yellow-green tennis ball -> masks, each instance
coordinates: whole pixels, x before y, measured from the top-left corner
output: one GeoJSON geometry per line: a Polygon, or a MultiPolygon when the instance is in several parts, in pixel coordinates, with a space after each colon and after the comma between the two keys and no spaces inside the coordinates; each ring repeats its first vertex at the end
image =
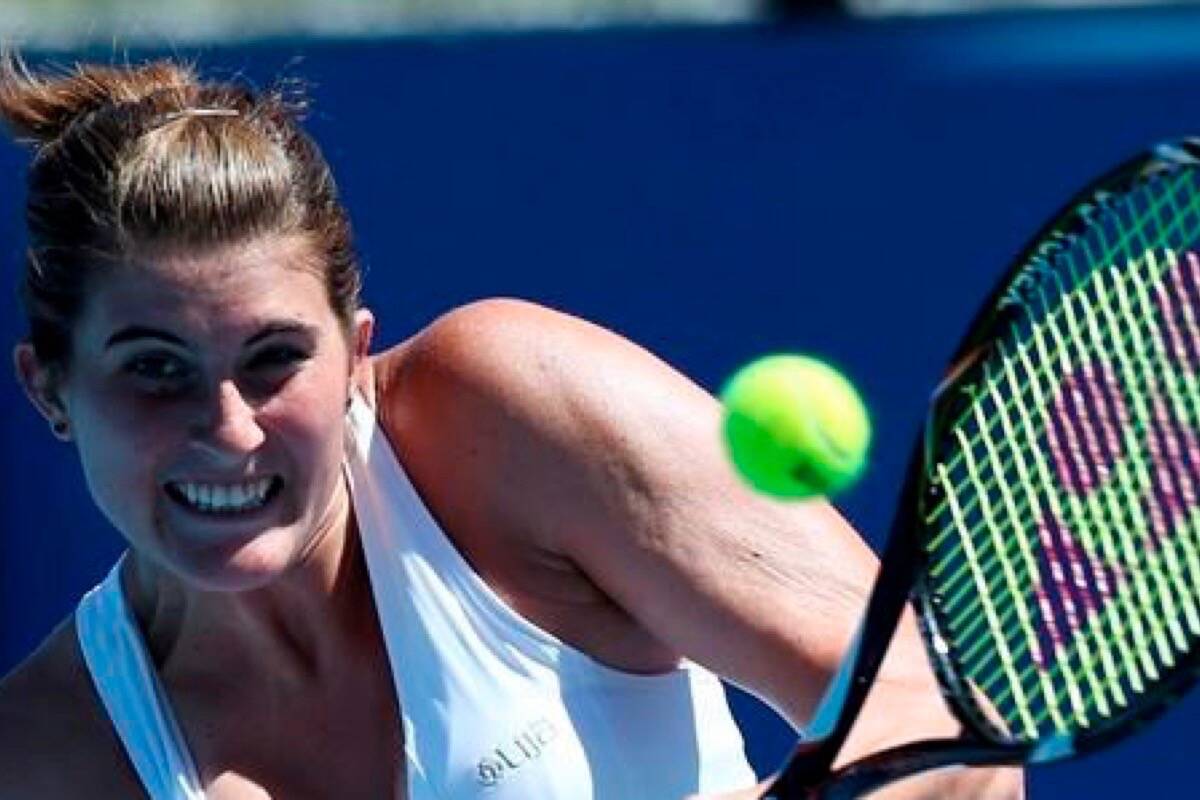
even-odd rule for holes
{"type": "Polygon", "coordinates": [[[727,450],[738,473],[756,490],[775,497],[795,499],[834,494],[853,483],[864,467],[871,436],[869,413],[854,386],[836,369],[816,359],[792,354],[764,356],[740,368],[727,383],[721,394],[724,410],[723,431],[727,450]]]}

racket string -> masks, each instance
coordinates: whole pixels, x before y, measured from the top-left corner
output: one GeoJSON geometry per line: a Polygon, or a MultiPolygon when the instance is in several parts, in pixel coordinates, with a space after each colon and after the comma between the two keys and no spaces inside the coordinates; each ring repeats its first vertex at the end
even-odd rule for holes
{"type": "Polygon", "coordinates": [[[1078,289],[1068,290],[1057,272],[1046,272],[1058,290],[1047,292],[1046,279],[1022,288],[1027,297],[1036,294],[1047,313],[1015,325],[1011,355],[999,344],[998,370],[985,374],[982,392],[952,427],[959,449],[937,468],[944,499],[929,512],[944,528],[929,544],[941,610],[952,638],[967,643],[955,656],[1010,725],[1033,737],[1047,717],[1054,729],[1065,729],[1067,716],[1086,726],[1093,708],[1105,716],[1135,693],[1192,644],[1179,623],[1181,613],[1192,636],[1200,634],[1200,616],[1194,591],[1200,571],[1194,539],[1198,448],[1195,430],[1183,421],[1200,419],[1194,388],[1200,330],[1196,323],[1197,261],[1187,253],[1182,280],[1163,281],[1182,272],[1170,248],[1163,266],[1154,255],[1172,237],[1194,241],[1200,230],[1198,199],[1188,172],[1188,206],[1181,211],[1174,198],[1181,181],[1145,203],[1157,219],[1145,216],[1119,229],[1116,244],[1106,242],[1099,226],[1101,259],[1083,239],[1086,275],[1078,274],[1074,256],[1081,248],[1065,249],[1060,260],[1078,289]],[[1036,409],[1059,407],[1038,425],[1031,418],[1029,393],[1036,409]],[[1113,255],[1126,255],[1127,271],[1093,268],[1113,261],[1113,255]],[[969,598],[986,598],[981,609],[953,609],[969,598]],[[960,504],[955,476],[965,472],[968,487],[960,504]],[[1158,224],[1156,238],[1145,237],[1147,219],[1158,224]],[[1037,431],[1045,431],[1051,455],[1045,455],[1037,431]],[[1127,411],[1122,384],[1132,396],[1134,413],[1127,411]],[[1106,360],[1114,349],[1121,377],[1106,360]],[[996,648],[977,632],[985,625],[996,648]],[[1031,512],[1036,541],[1027,537],[1031,512]],[[1116,536],[1130,526],[1138,535],[1116,536]],[[1016,364],[1027,378],[1021,388],[1016,364]],[[1192,378],[1179,387],[1181,371],[1192,378]],[[1100,498],[1106,483],[1116,488],[1100,498]]]}
{"type": "MultiPolygon", "coordinates": [[[[1066,561],[1070,559],[1065,559],[1060,556],[1061,557],[1057,560],[1060,561],[1066,561]]],[[[1027,557],[1026,559],[1027,563],[1029,559],[1027,557]]],[[[1144,600],[1145,596],[1143,593],[1143,598],[1144,600]]],[[[1043,527],[1043,532],[1045,529],[1043,525],[1043,527]]],[[[1111,554],[1110,552],[1110,556],[1111,558],[1111,554]]]]}
{"type": "MultiPolygon", "coordinates": [[[[1064,300],[1071,297],[1085,295],[1088,285],[1086,278],[1075,274],[1074,261],[1068,251],[1062,253],[1062,261],[1071,271],[1073,284],[1063,283],[1063,276],[1058,272],[1043,273],[1043,278],[1052,280],[1057,284],[1053,295],[1042,294],[1044,280],[1036,286],[1026,288],[1024,295],[1037,292],[1040,305],[1047,307],[1057,306],[1042,319],[1040,325],[1035,326],[1031,321],[1029,327],[1036,330],[1029,331],[1015,325],[1008,338],[1015,342],[1016,356],[1034,345],[1037,338],[1036,328],[1042,325],[1056,326],[1058,315],[1070,315],[1073,311],[1073,306],[1064,300]]],[[[1200,192],[1189,186],[1192,199],[1189,208],[1193,210],[1196,221],[1194,226],[1186,229],[1181,228],[1187,218],[1186,214],[1173,215],[1174,221],[1167,226],[1165,236],[1175,229],[1192,241],[1200,237],[1200,192]]],[[[1043,359],[1041,368],[1031,371],[1030,376],[1035,379],[1046,379],[1052,382],[1061,372],[1054,367],[1053,359],[1043,359]]],[[[1127,248],[1130,238],[1136,234],[1133,225],[1106,254],[1108,264],[1121,248],[1127,248]]],[[[1027,403],[1029,398],[1022,395],[1015,395],[1007,403],[1022,405],[1027,403]]],[[[956,427],[971,413],[969,408],[963,411],[962,417],[952,423],[951,428],[956,427]]],[[[951,454],[947,463],[954,469],[959,454],[951,454]]],[[[1162,204],[1171,202],[1172,191],[1164,192],[1162,204]]],[[[986,383],[997,376],[987,375],[979,382],[986,383]]],[[[1027,315],[1021,319],[1029,322],[1034,315],[1027,315]]],[[[1126,249],[1124,254],[1132,257],[1132,252],[1126,249]]],[[[1147,247],[1139,251],[1140,255],[1151,248],[1147,247]]],[[[997,345],[1003,347],[1003,339],[997,345]]],[[[1000,361],[1009,360],[1003,356],[1000,361]]],[[[1154,207],[1161,210],[1160,205],[1154,207]]]]}

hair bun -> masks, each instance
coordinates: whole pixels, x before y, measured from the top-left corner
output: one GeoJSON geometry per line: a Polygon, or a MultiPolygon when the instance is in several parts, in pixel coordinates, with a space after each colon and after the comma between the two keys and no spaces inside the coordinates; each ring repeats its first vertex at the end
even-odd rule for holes
{"type": "Polygon", "coordinates": [[[184,106],[186,96],[198,87],[196,74],[190,65],[165,60],[118,67],[79,64],[33,75],[20,57],[10,47],[0,48],[0,117],[18,139],[42,144],[56,140],[76,119],[106,106],[138,103],[154,95],[176,95],[184,106]]]}

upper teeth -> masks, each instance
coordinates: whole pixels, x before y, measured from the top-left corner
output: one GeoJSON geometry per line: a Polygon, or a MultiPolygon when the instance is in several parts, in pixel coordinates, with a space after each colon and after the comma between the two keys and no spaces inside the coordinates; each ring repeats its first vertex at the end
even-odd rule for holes
{"type": "Polygon", "coordinates": [[[181,482],[175,484],[181,494],[185,496],[190,504],[202,510],[245,509],[261,506],[272,481],[268,478],[252,482],[237,484],[216,484],[181,482]]]}

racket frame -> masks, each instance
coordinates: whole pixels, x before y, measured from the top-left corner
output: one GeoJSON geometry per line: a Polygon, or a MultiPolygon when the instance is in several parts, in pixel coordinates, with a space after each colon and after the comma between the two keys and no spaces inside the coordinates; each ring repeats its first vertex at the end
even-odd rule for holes
{"type": "Polygon", "coordinates": [[[1195,648],[1142,701],[1139,714],[1089,732],[1086,737],[1053,737],[1036,743],[1004,740],[1002,732],[987,720],[987,714],[960,679],[948,648],[938,645],[941,640],[935,595],[928,591],[923,576],[928,560],[924,547],[921,508],[939,489],[925,478],[934,449],[966,400],[958,388],[973,381],[994,344],[995,333],[1018,307],[1008,297],[1019,274],[1049,263],[1075,243],[1113,196],[1122,196],[1151,176],[1179,168],[1200,169],[1200,138],[1182,138],[1165,142],[1109,171],[1076,195],[1036,233],[982,303],[950,363],[947,374],[932,394],[928,417],[912,453],[876,581],[864,615],[849,650],[831,680],[807,730],[808,738],[797,745],[785,766],[764,795],[764,800],[850,800],[908,775],[949,766],[1013,765],[1052,761],[1101,749],[1155,719],[1194,682],[1200,669],[1200,647],[1195,648]],[[964,729],[962,737],[914,741],[867,756],[834,771],[830,771],[877,675],[905,609],[912,603],[930,662],[947,706],[964,729]]]}

